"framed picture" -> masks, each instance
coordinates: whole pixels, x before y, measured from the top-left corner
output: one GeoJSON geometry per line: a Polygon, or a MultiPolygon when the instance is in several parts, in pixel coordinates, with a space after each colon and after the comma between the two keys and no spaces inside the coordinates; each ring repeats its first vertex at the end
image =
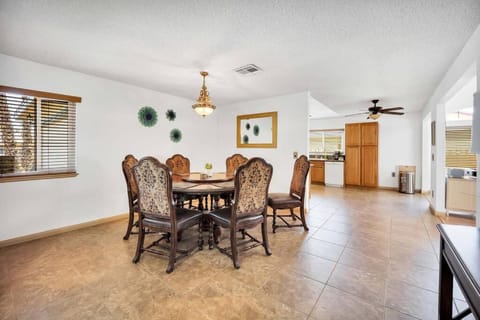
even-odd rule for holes
{"type": "Polygon", "coordinates": [[[435,146],[436,141],[435,136],[436,138],[436,125],[435,121],[432,121],[431,124],[431,145],[434,146],[435,146]]]}
{"type": "Polygon", "coordinates": [[[263,113],[240,115],[237,116],[237,148],[277,148],[277,112],[266,112],[268,113],[263,113]]]}

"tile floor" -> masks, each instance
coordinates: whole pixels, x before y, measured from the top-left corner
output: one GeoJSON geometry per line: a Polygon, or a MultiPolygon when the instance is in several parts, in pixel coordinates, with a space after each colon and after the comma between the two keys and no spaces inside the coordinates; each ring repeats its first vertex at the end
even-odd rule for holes
{"type": "MultiPolygon", "coordinates": [[[[129,241],[122,240],[127,221],[120,221],[0,249],[0,319],[274,319],[437,319],[438,255],[439,235],[434,225],[440,221],[429,213],[427,201],[421,195],[406,195],[391,191],[377,191],[354,189],[343,189],[314,186],[308,215],[309,233],[299,229],[279,229],[276,234],[268,232],[273,256],[265,256],[262,247],[240,254],[241,269],[233,269],[231,260],[217,251],[205,249],[178,263],[174,272],[168,276],[165,272],[167,260],[146,253],[137,265],[131,262],[136,243],[136,236],[132,235],[129,241]]],[[[455,305],[464,308],[463,298],[457,287],[455,305]]]]}

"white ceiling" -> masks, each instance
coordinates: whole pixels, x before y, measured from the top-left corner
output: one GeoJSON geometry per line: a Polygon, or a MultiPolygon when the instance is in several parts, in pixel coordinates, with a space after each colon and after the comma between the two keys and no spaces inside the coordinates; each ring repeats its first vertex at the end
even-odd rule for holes
{"type": "Polygon", "coordinates": [[[145,87],[195,100],[199,92],[201,81],[198,71],[209,70],[207,84],[217,108],[229,103],[309,90],[313,97],[336,112],[342,113],[357,112],[370,106],[370,99],[379,98],[382,106],[404,106],[409,111],[420,110],[451,64],[480,22],[480,0],[329,0],[293,1],[279,0],[247,1],[207,0],[159,1],[33,0],[29,1],[0,0],[0,52],[6,54],[145,87]],[[265,71],[255,76],[239,76],[232,69],[250,63],[260,66],[265,71]]]}

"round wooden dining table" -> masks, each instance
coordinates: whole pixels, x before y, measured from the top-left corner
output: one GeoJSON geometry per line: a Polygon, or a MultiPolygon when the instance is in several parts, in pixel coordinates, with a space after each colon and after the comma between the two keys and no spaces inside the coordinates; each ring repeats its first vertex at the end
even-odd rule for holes
{"type": "Polygon", "coordinates": [[[210,210],[218,208],[218,202],[221,194],[232,194],[234,191],[234,184],[233,180],[234,176],[230,176],[223,173],[215,173],[210,177],[201,173],[191,173],[187,175],[173,175],[172,186],[174,195],[179,196],[183,195],[190,196],[198,196],[199,199],[198,210],[202,211],[209,210],[208,205],[208,198],[210,198],[210,210]],[[204,206],[203,200],[205,200],[205,204],[204,206]]]}

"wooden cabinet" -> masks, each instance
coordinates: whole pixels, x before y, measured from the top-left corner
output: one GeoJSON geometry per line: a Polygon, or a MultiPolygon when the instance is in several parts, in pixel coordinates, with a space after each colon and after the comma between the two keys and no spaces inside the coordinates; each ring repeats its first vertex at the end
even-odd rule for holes
{"type": "Polygon", "coordinates": [[[376,122],[372,123],[362,123],[361,126],[361,145],[364,146],[377,146],[378,144],[378,124],[379,123],[376,122]]]}
{"type": "Polygon", "coordinates": [[[345,184],[350,185],[374,187],[378,186],[378,122],[370,122],[368,123],[354,123],[345,125],[345,184]]]}
{"type": "Polygon", "coordinates": [[[324,161],[316,160],[310,160],[311,164],[312,165],[310,169],[311,181],[313,183],[324,183],[325,179],[325,174],[324,161]]]}
{"type": "Polygon", "coordinates": [[[369,187],[377,187],[378,182],[378,146],[363,146],[362,144],[361,151],[361,185],[369,187]]]}
{"type": "Polygon", "coordinates": [[[346,158],[345,161],[344,173],[345,185],[361,185],[361,159],[360,146],[346,146],[345,149],[346,158]]]}
{"type": "Polygon", "coordinates": [[[476,212],[476,179],[447,178],[446,199],[446,205],[447,213],[450,211],[457,211],[476,212]]]}
{"type": "Polygon", "coordinates": [[[360,123],[353,123],[351,124],[345,124],[345,146],[360,146],[361,142],[361,128],[360,123]]]}

